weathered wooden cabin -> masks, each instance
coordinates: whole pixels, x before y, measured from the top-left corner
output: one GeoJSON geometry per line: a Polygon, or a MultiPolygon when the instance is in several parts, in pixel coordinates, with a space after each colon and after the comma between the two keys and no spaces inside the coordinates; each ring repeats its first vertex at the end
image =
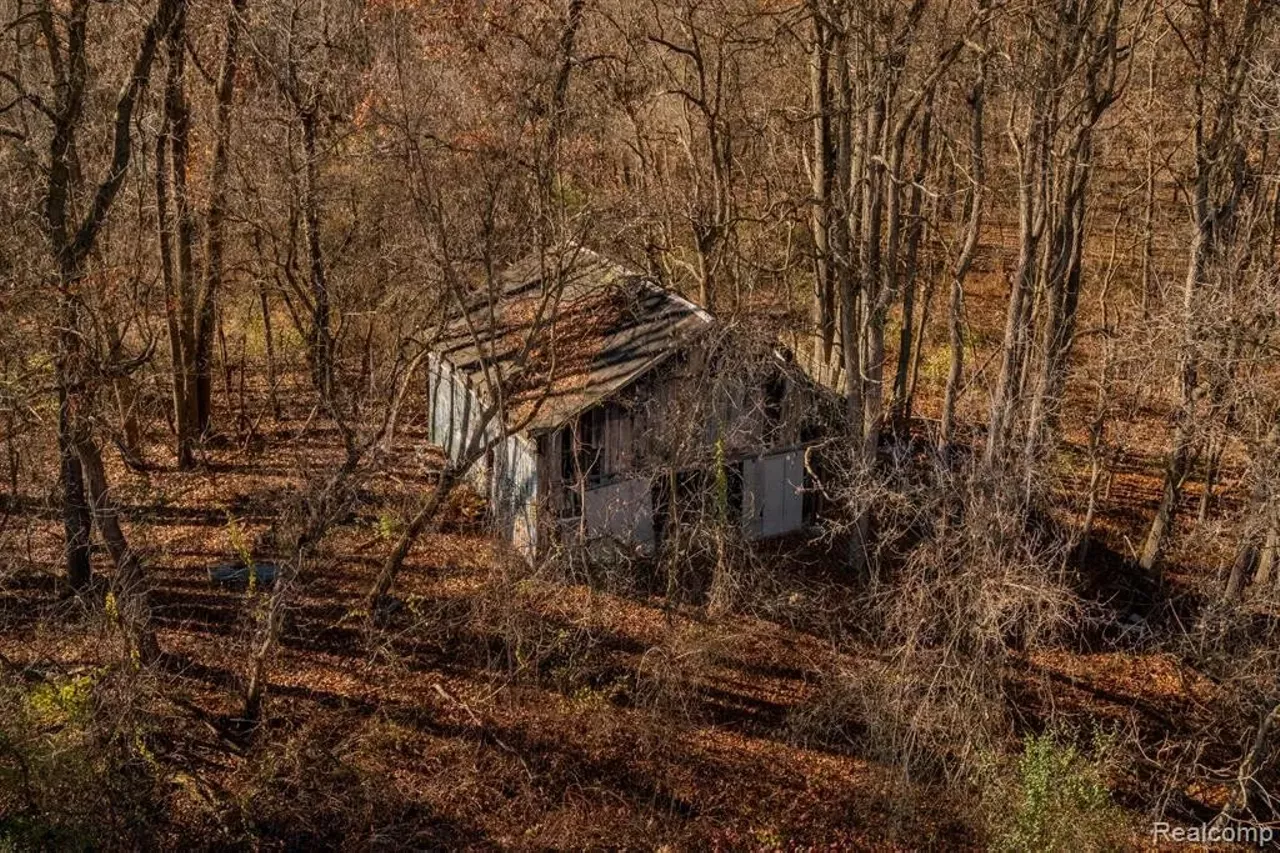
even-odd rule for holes
{"type": "Polygon", "coordinates": [[[553,258],[532,258],[514,266],[502,277],[500,293],[466,318],[455,319],[430,358],[429,376],[431,440],[457,461],[481,431],[482,414],[500,391],[505,417],[493,417],[482,429],[495,446],[472,470],[471,483],[488,495],[501,534],[531,559],[560,543],[606,539],[641,550],[653,549],[674,524],[700,511],[740,520],[746,537],[770,537],[802,529],[814,511],[813,493],[807,486],[806,451],[819,435],[821,389],[773,347],[753,347],[701,308],[644,276],[585,248],[576,247],[553,258]]]}

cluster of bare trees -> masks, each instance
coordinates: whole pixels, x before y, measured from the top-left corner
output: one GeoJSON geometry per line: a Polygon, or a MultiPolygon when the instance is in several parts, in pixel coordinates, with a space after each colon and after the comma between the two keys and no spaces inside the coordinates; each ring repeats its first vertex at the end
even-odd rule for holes
{"type": "Polygon", "coordinates": [[[807,0],[787,6],[743,0],[550,0],[464,4],[295,0],[4,0],[0,14],[0,304],[13,331],[0,345],[0,417],[14,495],[23,476],[48,485],[55,459],[68,584],[88,590],[95,529],[113,562],[112,593],[134,654],[154,657],[141,552],[128,540],[109,478],[112,446],[126,466],[198,469],[210,447],[252,438],[264,417],[253,397],[278,419],[285,394],[337,428],[344,454],[287,517],[275,547],[286,568],[259,632],[245,709],[255,719],[289,591],[366,474],[381,464],[434,336],[449,318],[465,317],[482,352],[503,266],[532,250],[547,254],[551,283],[510,371],[483,371],[493,404],[461,462],[449,463],[395,545],[362,607],[371,625],[416,540],[431,528],[449,491],[506,431],[505,391],[530,364],[558,304],[555,248],[577,239],[623,256],[732,321],[758,325],[791,344],[812,376],[838,393],[846,406],[837,451],[849,480],[850,569],[875,578],[892,563],[874,504],[895,482],[884,450],[924,427],[945,471],[928,501],[955,559],[990,548],[1000,562],[1030,519],[1058,486],[1067,444],[1087,444],[1092,460],[1085,538],[1120,450],[1163,460],[1159,491],[1131,556],[1150,573],[1169,555],[1193,483],[1203,523],[1226,524],[1235,543],[1211,583],[1227,603],[1274,602],[1280,577],[1280,378],[1276,374],[1280,221],[1280,21],[1266,0],[967,0],[807,0]],[[1165,447],[1120,447],[1114,438],[1130,420],[1078,366],[1101,357],[1103,382],[1141,386],[1130,396],[1168,414],[1165,447]],[[999,542],[956,532],[970,503],[992,498],[999,542]]]}
{"type": "MultiPolygon", "coordinates": [[[[146,662],[160,651],[149,622],[142,556],[125,538],[101,444],[113,440],[125,465],[145,470],[170,463],[147,461],[167,420],[177,470],[196,469],[207,446],[251,437],[260,419],[245,404],[247,330],[242,330],[238,393],[224,324],[231,307],[259,311],[265,390],[274,417],[280,416],[277,314],[291,322],[305,362],[311,412],[335,426],[344,452],[331,470],[316,473],[295,506],[286,507],[263,548],[281,566],[253,645],[245,691],[245,717],[256,720],[289,598],[334,521],[349,510],[354,492],[385,456],[441,318],[463,312],[480,347],[499,347],[482,334],[503,265],[531,251],[549,252],[580,229],[559,197],[558,171],[571,68],[583,4],[535,14],[543,32],[528,46],[526,70],[541,74],[513,116],[466,114],[455,90],[490,40],[515,63],[516,21],[497,22],[487,34],[460,20],[445,40],[406,36],[429,12],[395,8],[371,23],[354,3],[339,8],[305,3],[197,5],[178,0],[147,11],[16,3],[6,17],[5,163],[23,177],[12,200],[11,287],[32,293],[32,318],[46,317],[56,332],[46,350],[39,335],[14,341],[18,364],[48,356],[55,401],[67,579],[75,590],[89,589],[92,532],[98,528],[114,563],[111,611],[125,628],[131,653],[146,662]],[[419,92],[433,49],[449,53],[457,77],[435,76],[439,103],[419,92]],[[220,366],[226,392],[215,412],[214,393],[220,366]],[[480,179],[465,185],[448,179],[472,170],[480,179]],[[23,245],[24,236],[38,237],[44,253],[23,245]],[[373,35],[385,36],[385,50],[371,50],[373,35]],[[132,26],[127,15],[143,13],[145,26],[132,26]],[[437,118],[453,108],[454,125],[437,118]]],[[[532,358],[518,358],[514,368],[485,371],[493,402],[465,458],[447,467],[397,543],[367,600],[370,621],[417,537],[430,526],[452,488],[503,434],[484,427],[505,423],[503,392],[532,358]]],[[[559,289],[548,284],[540,319],[526,331],[524,349],[533,353],[556,310],[559,289]]],[[[15,413],[34,408],[38,390],[13,399],[15,413]]],[[[21,458],[10,437],[15,496],[21,458]]],[[[564,258],[547,255],[553,283],[564,258]]]]}

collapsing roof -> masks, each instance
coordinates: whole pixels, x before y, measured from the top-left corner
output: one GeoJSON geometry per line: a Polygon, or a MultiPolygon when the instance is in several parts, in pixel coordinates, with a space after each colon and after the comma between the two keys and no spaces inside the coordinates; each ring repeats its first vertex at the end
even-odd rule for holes
{"type": "Polygon", "coordinates": [[[715,321],[709,313],[642,274],[575,244],[559,251],[533,256],[514,265],[501,276],[497,298],[480,298],[465,316],[460,314],[449,323],[437,350],[456,368],[477,379],[487,369],[502,377],[509,427],[534,433],[552,430],[629,386],[710,328],[715,321]]]}

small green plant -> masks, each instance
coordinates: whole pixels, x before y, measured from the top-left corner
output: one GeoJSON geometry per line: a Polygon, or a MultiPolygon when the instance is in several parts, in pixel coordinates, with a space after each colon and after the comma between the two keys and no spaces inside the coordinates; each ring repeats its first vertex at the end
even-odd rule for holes
{"type": "Polygon", "coordinates": [[[940,386],[944,383],[950,370],[951,356],[949,348],[945,346],[941,346],[927,349],[921,368],[922,377],[931,385],[940,386]]]}
{"type": "Polygon", "coordinates": [[[148,821],[154,818],[160,762],[148,745],[149,719],[133,705],[139,693],[129,669],[101,670],[51,678],[32,684],[13,678],[0,678],[0,821],[0,853],[6,850],[98,850],[102,839],[118,837],[127,824],[139,833],[122,846],[148,848],[148,821]]]}
{"type": "Polygon", "coordinates": [[[767,826],[754,829],[752,833],[754,842],[758,845],[758,849],[765,850],[780,850],[785,848],[784,839],[777,829],[772,826],[767,826]]]}
{"type": "Polygon", "coordinates": [[[113,592],[107,591],[104,601],[104,611],[109,624],[116,628],[120,623],[120,614],[117,600],[113,592]]]}
{"type": "Polygon", "coordinates": [[[233,551],[247,570],[248,595],[253,596],[257,590],[257,570],[252,555],[248,540],[238,520],[229,510],[227,516],[227,534],[230,545],[233,551]]]}
{"type": "Polygon", "coordinates": [[[234,553],[248,565],[252,564],[251,550],[244,532],[234,514],[227,512],[227,533],[229,542],[234,553]]]}
{"type": "Polygon", "coordinates": [[[379,538],[384,541],[392,541],[398,538],[403,526],[397,516],[388,512],[381,512],[375,523],[376,532],[379,538]]]}
{"type": "Polygon", "coordinates": [[[1021,754],[1012,762],[991,761],[986,768],[984,805],[993,851],[1070,851],[1076,853],[1117,849],[1122,839],[1122,816],[1112,802],[1101,771],[1111,741],[1105,737],[1096,738],[1094,754],[1087,756],[1053,730],[1039,735],[1025,737],[1021,754]]]}
{"type": "Polygon", "coordinates": [[[49,682],[38,684],[27,696],[28,711],[34,721],[43,726],[60,726],[83,727],[87,722],[90,715],[94,681],[86,675],[79,675],[60,683],[49,682]]]}

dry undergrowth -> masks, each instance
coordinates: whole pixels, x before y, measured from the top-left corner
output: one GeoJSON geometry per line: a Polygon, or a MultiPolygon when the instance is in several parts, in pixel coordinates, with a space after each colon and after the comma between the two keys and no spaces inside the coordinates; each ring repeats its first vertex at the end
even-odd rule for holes
{"type": "Polygon", "coordinates": [[[995,790],[1014,791],[1091,759],[1094,731],[1111,738],[1104,782],[1129,815],[1104,821],[1108,833],[1139,825],[1150,814],[1192,815],[1224,806],[1232,793],[1230,772],[1201,773],[1208,759],[1231,768],[1237,722],[1256,713],[1240,652],[1247,644],[1265,664],[1266,637],[1219,632],[1186,637],[1193,649],[1158,640],[1154,616],[1141,635],[1082,596],[1088,585],[1062,569],[1062,544],[1050,534],[1027,539],[975,499],[968,513],[921,536],[869,590],[849,585],[824,544],[780,543],[758,549],[733,581],[733,604],[713,615],[705,605],[713,568],[689,569],[679,604],[668,601],[662,567],[595,567],[587,577],[562,563],[531,567],[500,554],[486,532],[481,504],[459,492],[440,531],[421,542],[398,586],[395,606],[376,637],[362,635],[355,608],[435,458],[405,452],[406,465],[368,482],[355,510],[334,529],[292,605],[268,694],[268,720],[251,738],[233,727],[260,590],[213,587],[207,569],[269,542],[276,510],[333,451],[321,430],[302,456],[242,460],[236,448],[214,455],[206,474],[118,476],[134,504],[135,534],[145,536],[164,661],[150,669],[129,665],[103,603],[67,598],[46,569],[56,558],[57,526],[38,510],[15,517],[4,535],[32,559],[7,559],[0,609],[6,712],[3,771],[6,832],[20,843],[69,843],[91,836],[167,845],[198,834],[219,845],[398,847],[778,846],[820,844],[880,849],[976,846],[1006,830],[985,811],[995,790]],[[1053,722],[1067,757],[1051,744],[1019,764],[1020,738],[1053,722]],[[1213,684],[1181,662],[1217,649],[1221,684],[1213,684]],[[1070,627],[1099,619],[1100,649],[1076,648],[1070,627]]]}

